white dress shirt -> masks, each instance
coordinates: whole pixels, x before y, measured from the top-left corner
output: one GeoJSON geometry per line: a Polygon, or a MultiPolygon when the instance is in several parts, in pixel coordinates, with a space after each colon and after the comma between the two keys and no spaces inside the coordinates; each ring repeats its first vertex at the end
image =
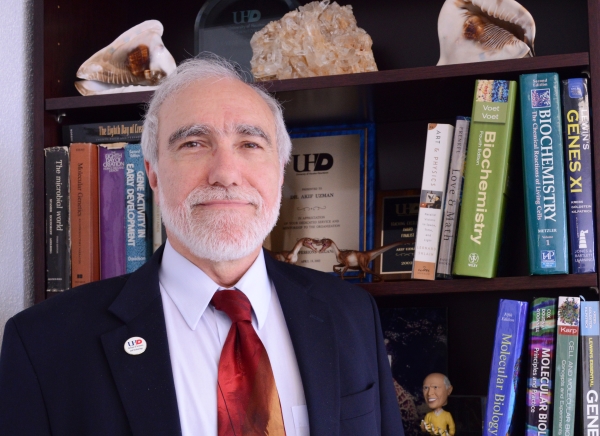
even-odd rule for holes
{"type": "MultiPolygon", "coordinates": [[[[160,288],[165,317],[169,348],[182,432],[184,436],[217,436],[217,382],[220,354],[232,322],[225,313],[214,309],[210,302],[214,293],[221,288],[201,270],[177,252],[167,240],[159,273],[160,288]]],[[[309,432],[305,397],[295,354],[281,307],[275,288],[267,273],[262,249],[255,262],[234,287],[245,293],[252,305],[252,323],[268,354],[281,403],[286,436],[307,436],[309,432]]]]}

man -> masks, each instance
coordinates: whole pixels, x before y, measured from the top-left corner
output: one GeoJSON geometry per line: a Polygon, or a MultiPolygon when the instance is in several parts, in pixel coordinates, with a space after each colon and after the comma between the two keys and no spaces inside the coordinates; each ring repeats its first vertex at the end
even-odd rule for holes
{"type": "Polygon", "coordinates": [[[432,373],[427,376],[423,383],[423,392],[424,398],[431,412],[427,413],[424,419],[421,423],[422,430],[434,435],[446,435],[455,436],[455,424],[451,414],[443,409],[443,406],[447,405],[449,395],[451,394],[453,388],[448,378],[444,375],[440,373],[432,373]]]}
{"type": "Polygon", "coordinates": [[[264,255],[261,245],[278,218],[284,167],[289,158],[291,147],[278,103],[266,93],[243,83],[233,68],[221,59],[193,59],[181,65],[157,90],[147,110],[142,141],[148,177],[161,209],[169,241],[136,273],[78,287],[20,313],[7,322],[0,362],[0,431],[7,435],[255,435],[404,435],[382,339],[376,306],[368,294],[329,275],[275,261],[264,255]]]}

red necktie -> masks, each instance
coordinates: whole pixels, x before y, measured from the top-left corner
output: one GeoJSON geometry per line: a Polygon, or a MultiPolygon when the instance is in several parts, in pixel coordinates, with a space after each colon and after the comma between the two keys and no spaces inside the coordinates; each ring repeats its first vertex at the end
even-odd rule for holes
{"type": "Polygon", "coordinates": [[[281,406],[272,370],[266,350],[251,323],[251,305],[245,294],[237,290],[223,290],[215,293],[211,302],[216,309],[225,312],[231,320],[232,324],[221,353],[218,370],[218,390],[217,394],[218,404],[218,436],[285,436],[281,406]]]}

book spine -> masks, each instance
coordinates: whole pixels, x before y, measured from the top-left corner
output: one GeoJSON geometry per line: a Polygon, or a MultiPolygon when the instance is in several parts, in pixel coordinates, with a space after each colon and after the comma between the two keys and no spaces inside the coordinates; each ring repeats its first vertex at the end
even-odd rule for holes
{"type": "Polygon", "coordinates": [[[558,74],[554,73],[540,73],[520,75],[521,99],[523,167],[526,226],[529,258],[529,273],[539,275],[568,273],[567,218],[566,209],[562,134],[561,106],[558,74]]]}
{"type": "Polygon", "coordinates": [[[121,275],[126,273],[125,254],[125,230],[124,226],[125,212],[125,201],[124,197],[125,187],[124,158],[124,144],[117,145],[113,144],[109,146],[99,145],[99,192],[100,232],[101,278],[104,279],[121,275]]]}
{"type": "Polygon", "coordinates": [[[448,178],[443,217],[442,231],[441,235],[436,277],[443,279],[451,279],[452,264],[456,239],[456,233],[462,193],[464,169],[470,121],[470,117],[466,117],[458,116],[456,122],[448,178]]]}
{"type": "Polygon", "coordinates": [[[140,144],[127,144],[125,148],[125,203],[126,213],[125,217],[126,259],[126,272],[130,273],[136,270],[148,260],[152,252],[151,192],[144,167],[144,161],[140,144]]]}
{"type": "Polygon", "coordinates": [[[95,144],[85,143],[75,143],[70,145],[70,185],[71,263],[72,273],[71,286],[73,287],[99,280],[100,274],[99,219],[98,200],[98,149],[95,144]]]}
{"type": "Polygon", "coordinates": [[[554,367],[556,322],[556,298],[538,298],[533,301],[530,312],[529,339],[529,354],[530,360],[526,402],[527,406],[527,419],[526,436],[547,436],[551,434],[551,412],[553,376],[552,371],[554,367]]]}
{"type": "Polygon", "coordinates": [[[580,396],[582,405],[581,412],[582,434],[587,435],[600,434],[600,424],[599,391],[595,380],[595,376],[600,374],[600,329],[599,325],[600,319],[600,307],[598,301],[581,301],[581,351],[580,355],[581,359],[581,392],[580,396]]]}
{"type": "Polygon", "coordinates": [[[129,142],[140,142],[143,128],[143,121],[124,121],[122,122],[85,124],[73,125],[68,125],[63,127],[63,144],[67,145],[71,143],[94,143],[99,144],[106,143],[129,142]]]}
{"type": "Polygon", "coordinates": [[[162,220],[160,212],[160,208],[156,200],[156,196],[152,195],[152,211],[153,245],[153,253],[164,243],[163,237],[162,230],[162,220]]]}
{"type": "Polygon", "coordinates": [[[527,326],[527,312],[528,302],[500,299],[497,319],[492,361],[484,426],[484,435],[504,436],[511,433],[512,422],[519,379],[525,333],[527,326]]]}
{"type": "Polygon", "coordinates": [[[435,275],[442,221],[444,198],[445,194],[454,127],[448,124],[437,124],[429,123],[428,128],[419,212],[418,218],[412,275],[412,279],[435,280],[435,275]]]}
{"type": "Polygon", "coordinates": [[[575,410],[577,379],[577,365],[579,330],[580,314],[580,297],[559,297],[558,301],[555,379],[553,418],[553,436],[573,436],[575,427],[575,410]]]}
{"type": "Polygon", "coordinates": [[[567,194],[567,207],[569,219],[570,263],[572,273],[596,273],[594,200],[592,168],[593,164],[591,144],[590,118],[587,79],[563,79],[563,109],[567,194]]]}
{"type": "Polygon", "coordinates": [[[70,252],[69,229],[69,151],[68,147],[53,147],[44,149],[45,157],[45,209],[46,221],[45,225],[46,243],[46,292],[61,292],[70,288],[70,252]]]}
{"type": "Polygon", "coordinates": [[[477,80],[476,84],[466,160],[464,184],[453,269],[454,275],[483,277],[490,278],[496,276],[507,196],[509,165],[512,142],[517,85],[515,81],[493,80],[477,80]]]}

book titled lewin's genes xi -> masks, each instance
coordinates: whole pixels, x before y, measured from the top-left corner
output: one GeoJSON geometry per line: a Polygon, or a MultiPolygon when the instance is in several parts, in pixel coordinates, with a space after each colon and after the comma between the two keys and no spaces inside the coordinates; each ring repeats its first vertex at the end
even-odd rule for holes
{"type": "Polygon", "coordinates": [[[570,261],[572,273],[591,273],[596,271],[595,248],[594,199],[592,171],[593,164],[591,147],[590,118],[587,79],[583,78],[563,80],[563,123],[564,127],[567,194],[567,205],[569,220],[570,261]]]}
{"type": "Polygon", "coordinates": [[[529,274],[568,274],[567,220],[565,194],[561,110],[559,79],[557,73],[540,73],[520,75],[522,128],[524,190],[528,253],[529,253],[529,274]]]}
{"type": "Polygon", "coordinates": [[[575,428],[575,409],[577,385],[577,368],[580,313],[580,297],[559,297],[558,301],[557,318],[555,381],[552,436],[573,436],[575,428]]]}
{"type": "Polygon", "coordinates": [[[511,148],[517,86],[516,82],[499,80],[478,80],[476,83],[466,163],[463,193],[454,260],[453,274],[457,275],[495,278],[498,263],[508,184],[508,171],[511,148]]]}
{"type": "Polygon", "coordinates": [[[556,318],[556,298],[536,298],[530,308],[529,343],[529,371],[526,402],[527,406],[527,419],[526,436],[551,436],[551,423],[553,375],[555,348],[556,318]]]}
{"type": "Polygon", "coordinates": [[[503,436],[511,434],[514,411],[520,372],[525,332],[527,328],[527,320],[528,302],[501,299],[499,304],[490,376],[486,412],[484,424],[484,436],[503,436]]]}
{"type": "Polygon", "coordinates": [[[438,251],[442,222],[442,208],[444,201],[454,128],[452,125],[429,123],[428,127],[424,165],[419,208],[412,275],[412,279],[434,280],[436,273],[436,265],[438,258],[438,251]]]}

